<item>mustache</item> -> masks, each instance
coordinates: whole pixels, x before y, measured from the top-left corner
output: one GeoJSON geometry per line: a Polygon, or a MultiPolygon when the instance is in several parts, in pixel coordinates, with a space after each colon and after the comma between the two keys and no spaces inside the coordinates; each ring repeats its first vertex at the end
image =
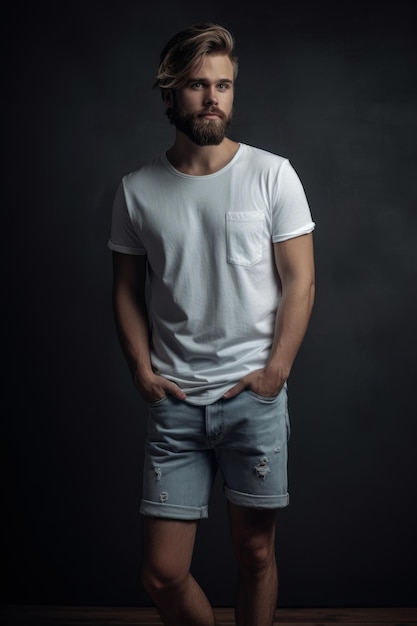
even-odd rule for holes
{"type": "Polygon", "coordinates": [[[222,119],[226,118],[224,112],[217,108],[212,106],[212,107],[209,108],[204,110],[199,113],[198,112],[198,116],[203,116],[209,114],[213,114],[217,115],[222,119]]]}

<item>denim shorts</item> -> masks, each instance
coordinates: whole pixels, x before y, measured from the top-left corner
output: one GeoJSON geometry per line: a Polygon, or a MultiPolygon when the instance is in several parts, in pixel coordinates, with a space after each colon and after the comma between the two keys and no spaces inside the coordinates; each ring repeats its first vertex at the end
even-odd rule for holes
{"type": "Polygon", "coordinates": [[[273,509],[285,507],[290,502],[287,487],[287,444],[289,437],[289,419],[287,405],[287,391],[285,386],[277,397],[271,398],[260,396],[248,390],[229,400],[221,399],[207,406],[195,405],[167,396],[149,405],[148,430],[145,452],[143,490],[140,511],[143,515],[173,519],[193,520],[207,517],[210,495],[218,468],[223,476],[225,496],[233,504],[247,507],[273,509]]]}

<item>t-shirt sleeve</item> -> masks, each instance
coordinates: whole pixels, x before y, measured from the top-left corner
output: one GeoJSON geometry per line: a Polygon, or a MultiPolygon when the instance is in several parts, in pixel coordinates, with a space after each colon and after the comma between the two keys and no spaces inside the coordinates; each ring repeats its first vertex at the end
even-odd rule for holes
{"type": "Polygon", "coordinates": [[[315,227],[304,189],[300,180],[294,169],[287,159],[282,165],[279,172],[276,190],[276,196],[272,211],[272,242],[279,242],[312,232],[315,227]]]}
{"type": "Polygon", "coordinates": [[[146,250],[134,225],[126,197],[126,193],[123,179],[116,192],[113,205],[111,227],[111,234],[108,242],[108,246],[111,250],[125,254],[138,255],[142,255],[146,254],[146,250]]]}

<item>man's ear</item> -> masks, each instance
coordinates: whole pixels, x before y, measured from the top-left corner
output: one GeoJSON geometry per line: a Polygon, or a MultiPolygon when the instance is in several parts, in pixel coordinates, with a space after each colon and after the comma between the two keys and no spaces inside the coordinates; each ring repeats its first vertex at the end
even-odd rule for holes
{"type": "Polygon", "coordinates": [[[163,89],[161,90],[162,94],[162,99],[164,103],[168,108],[172,108],[173,104],[173,94],[172,89],[163,89]]]}

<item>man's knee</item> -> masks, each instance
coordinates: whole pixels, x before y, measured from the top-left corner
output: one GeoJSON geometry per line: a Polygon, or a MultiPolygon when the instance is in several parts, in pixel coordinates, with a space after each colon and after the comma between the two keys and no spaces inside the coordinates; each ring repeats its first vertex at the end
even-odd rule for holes
{"type": "Polygon", "coordinates": [[[275,553],[274,544],[267,540],[263,540],[258,538],[247,538],[241,542],[236,546],[237,560],[240,568],[254,574],[261,574],[270,568],[275,562],[275,553]]]}
{"type": "Polygon", "coordinates": [[[239,566],[246,569],[261,572],[275,562],[275,513],[272,511],[264,511],[253,509],[248,509],[232,506],[230,508],[231,527],[233,540],[239,566]]]}
{"type": "Polygon", "coordinates": [[[152,598],[164,594],[169,594],[170,590],[180,592],[188,579],[196,530],[196,523],[184,522],[154,518],[144,518],[144,553],[141,576],[143,585],[152,598]]]}
{"type": "Polygon", "coordinates": [[[142,570],[142,584],[151,597],[172,591],[177,592],[182,588],[188,576],[189,572],[187,568],[182,568],[179,564],[165,563],[161,563],[157,566],[144,563],[142,570]]]}

